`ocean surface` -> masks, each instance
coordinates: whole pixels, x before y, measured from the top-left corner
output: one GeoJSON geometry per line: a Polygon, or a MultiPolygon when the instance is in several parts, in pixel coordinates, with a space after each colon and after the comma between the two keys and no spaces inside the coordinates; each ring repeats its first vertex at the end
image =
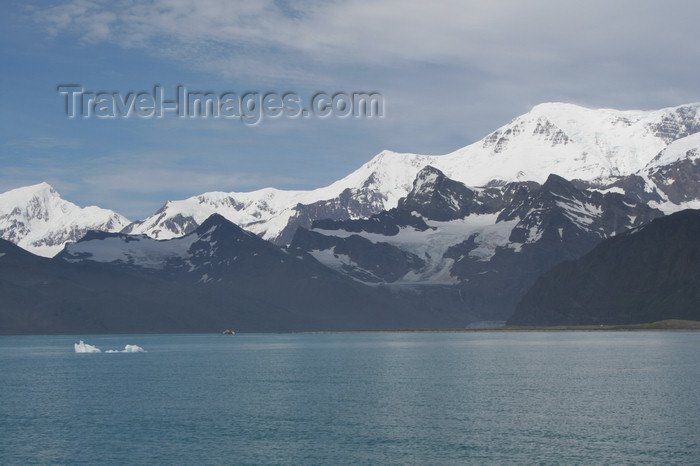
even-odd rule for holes
{"type": "Polygon", "coordinates": [[[700,464],[700,332],[670,331],[630,332],[351,333],[333,334],[34,336],[0,337],[0,464],[294,464],[299,465],[398,464],[700,464]],[[73,345],[81,340],[100,349],[103,353],[76,353],[73,345]],[[104,353],[108,350],[123,350],[126,344],[142,347],[145,353],[104,353]]]}

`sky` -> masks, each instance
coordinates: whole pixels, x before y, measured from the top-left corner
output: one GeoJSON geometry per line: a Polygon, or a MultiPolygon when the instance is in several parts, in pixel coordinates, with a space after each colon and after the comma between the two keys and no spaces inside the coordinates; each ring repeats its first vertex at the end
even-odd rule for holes
{"type": "Polygon", "coordinates": [[[0,192],[46,181],[72,203],[110,208],[135,221],[153,214],[164,202],[210,191],[249,191],[271,186],[282,189],[313,189],[341,179],[383,150],[427,154],[445,154],[474,142],[541,102],[563,101],[590,107],[649,110],[700,101],[700,27],[700,2],[693,0],[646,1],[454,0],[304,0],[164,0],[119,2],[79,0],[49,2],[28,0],[0,2],[0,83],[3,89],[0,110],[0,192]],[[57,87],[71,84],[87,92],[110,94],[127,102],[130,94],[152,93],[158,84],[166,99],[174,99],[180,85],[189,91],[262,95],[294,93],[305,109],[315,94],[374,92],[382,97],[382,117],[279,115],[250,124],[237,118],[179,118],[175,112],[165,112],[161,118],[137,116],[107,118],[66,114],[67,97],[57,87]]]}

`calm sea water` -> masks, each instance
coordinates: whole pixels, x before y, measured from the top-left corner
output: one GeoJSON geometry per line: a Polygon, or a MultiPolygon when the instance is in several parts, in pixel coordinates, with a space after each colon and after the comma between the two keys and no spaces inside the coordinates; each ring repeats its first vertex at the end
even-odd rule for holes
{"type": "Polygon", "coordinates": [[[651,332],[401,333],[266,335],[224,335],[0,337],[0,464],[568,464],[700,464],[700,332],[651,332]],[[131,354],[76,354],[72,346],[81,339],[104,350],[136,344],[148,352],[131,354]]]}

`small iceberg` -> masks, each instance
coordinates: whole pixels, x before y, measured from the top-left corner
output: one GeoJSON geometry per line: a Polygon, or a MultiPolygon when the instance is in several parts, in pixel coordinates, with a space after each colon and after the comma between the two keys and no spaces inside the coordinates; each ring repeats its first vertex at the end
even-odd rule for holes
{"type": "Polygon", "coordinates": [[[106,353],[131,353],[146,352],[142,347],[135,345],[130,345],[126,344],[124,350],[107,350],[106,353]]]}
{"type": "Polygon", "coordinates": [[[80,342],[76,344],[74,344],[74,349],[76,353],[101,353],[102,351],[98,348],[92,345],[84,343],[81,339],[80,342]]]}
{"type": "MultiPolygon", "coordinates": [[[[74,349],[76,353],[102,353],[102,350],[101,350],[95,346],[85,343],[81,339],[80,343],[74,344],[74,349]]],[[[143,348],[137,345],[132,345],[126,344],[123,350],[106,350],[105,353],[142,353],[146,352],[143,348]]]]}

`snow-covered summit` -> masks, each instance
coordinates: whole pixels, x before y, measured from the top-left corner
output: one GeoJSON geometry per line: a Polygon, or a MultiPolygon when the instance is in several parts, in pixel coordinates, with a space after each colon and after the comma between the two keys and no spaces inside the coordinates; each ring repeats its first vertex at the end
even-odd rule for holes
{"type": "Polygon", "coordinates": [[[700,158],[700,133],[696,133],[675,141],[671,143],[649,162],[646,168],[651,170],[657,168],[669,165],[676,162],[686,159],[693,160],[700,158]]]}
{"type": "Polygon", "coordinates": [[[700,132],[672,142],[662,151],[638,174],[637,178],[642,180],[647,191],[652,194],[652,203],[667,213],[675,212],[689,208],[700,209],[700,132]]]}
{"type": "MultiPolygon", "coordinates": [[[[532,181],[542,184],[552,172],[568,180],[584,180],[603,189],[615,180],[635,175],[646,185],[639,189],[652,193],[656,186],[673,183],[662,167],[687,157],[700,147],[700,103],[649,111],[634,110],[592,109],[565,103],[544,103],[534,107],[527,113],[516,118],[479,141],[445,155],[427,155],[383,151],[353,172],[327,186],[312,190],[279,190],[271,187],[250,192],[208,192],[185,199],[168,201],[157,213],[143,220],[129,224],[119,214],[94,207],[80,208],[65,201],[46,183],[14,190],[0,195],[0,236],[39,254],[54,255],[68,241],[75,241],[89,229],[147,235],[158,240],[180,237],[193,231],[206,219],[216,213],[247,230],[279,244],[288,244],[298,226],[310,227],[313,220],[327,218],[338,220],[363,218],[396,207],[400,199],[408,195],[419,172],[428,165],[434,167],[451,179],[473,188],[519,181],[532,181]]],[[[659,200],[693,200],[680,193],[660,196],[659,200]]]]}
{"type": "Polygon", "coordinates": [[[14,189],[0,194],[0,237],[8,240],[29,251],[42,256],[51,257],[60,251],[67,242],[76,241],[90,230],[119,231],[129,224],[129,220],[113,211],[92,206],[82,208],[61,198],[57,191],[46,182],[35,185],[14,189]]]}
{"type": "Polygon", "coordinates": [[[652,111],[624,111],[609,109],[592,109],[564,103],[548,103],[535,106],[530,112],[515,119],[479,141],[436,160],[434,165],[448,176],[471,186],[480,186],[495,180],[504,181],[529,181],[544,182],[552,172],[568,179],[578,179],[600,183],[605,183],[613,178],[632,174],[642,169],[671,142],[700,131],[700,104],[692,104],[652,111]]]}
{"type": "Polygon", "coordinates": [[[618,177],[630,175],[641,170],[671,143],[700,131],[699,103],[651,111],[602,109],[592,109],[565,103],[545,103],[536,106],[479,141],[445,155],[427,155],[383,151],[349,175],[325,187],[309,191],[286,191],[269,188],[246,193],[206,193],[180,201],[170,201],[152,217],[131,225],[125,232],[146,234],[161,239],[181,236],[191,231],[212,213],[219,213],[231,221],[269,240],[285,243],[285,233],[299,225],[308,227],[311,220],[318,218],[354,218],[365,217],[397,206],[399,200],[411,191],[413,182],[419,171],[429,165],[441,170],[449,178],[473,187],[517,181],[534,181],[543,184],[552,172],[570,180],[579,179],[603,185],[618,177]]]}
{"type": "Polygon", "coordinates": [[[299,213],[294,209],[299,205],[308,205],[337,198],[346,193],[365,208],[354,216],[351,211],[349,217],[355,218],[395,207],[399,199],[409,192],[416,174],[432,160],[431,156],[395,153],[390,151],[384,151],[352,173],[328,186],[308,191],[288,191],[270,188],[249,192],[209,192],[181,200],[169,201],[154,215],[140,222],[136,222],[125,229],[126,234],[145,234],[158,239],[169,239],[189,233],[212,214],[217,213],[234,223],[267,239],[274,240],[286,226],[291,218],[299,213]]]}

